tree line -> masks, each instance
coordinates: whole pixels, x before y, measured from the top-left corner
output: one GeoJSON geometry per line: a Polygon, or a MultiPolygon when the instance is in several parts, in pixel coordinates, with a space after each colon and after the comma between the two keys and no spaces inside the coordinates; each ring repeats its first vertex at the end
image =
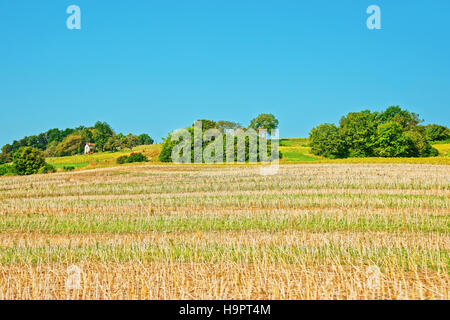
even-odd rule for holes
{"type": "Polygon", "coordinates": [[[334,124],[326,123],[313,128],[309,134],[311,150],[313,154],[330,158],[365,157],[423,157],[438,156],[438,151],[432,147],[430,142],[450,139],[450,131],[447,127],[434,124],[425,126],[419,124],[424,121],[420,119],[418,114],[407,111],[397,106],[392,106],[381,112],[372,112],[368,110],[349,113],[341,118],[338,126],[334,124]]]}
{"type": "Polygon", "coordinates": [[[69,156],[83,153],[85,144],[88,143],[95,143],[95,147],[97,151],[117,151],[126,148],[130,149],[136,146],[153,144],[154,140],[147,134],[136,135],[132,134],[125,135],[121,133],[117,134],[108,123],[97,121],[93,127],[80,126],[75,128],[68,128],[64,130],[56,129],[51,129],[45,132],[18,140],[13,141],[11,144],[7,144],[2,147],[0,155],[0,164],[12,162],[14,154],[24,147],[32,147],[37,149],[43,151],[44,156],[49,157],[69,156]]]}
{"type": "MultiPolygon", "coordinates": [[[[228,130],[233,130],[240,129],[236,135],[232,136],[234,149],[233,153],[234,161],[244,162],[251,161],[251,159],[260,159],[260,150],[259,145],[261,141],[267,144],[267,154],[263,156],[267,158],[271,157],[271,140],[264,137],[257,137],[255,132],[261,129],[270,130],[278,128],[279,122],[273,114],[260,114],[252,120],[247,128],[236,122],[223,120],[217,121],[202,119],[195,122],[202,122],[202,137],[207,130],[214,129],[223,134],[228,130]],[[243,140],[245,149],[242,160],[238,154],[238,141],[243,140]],[[250,147],[250,138],[256,139],[256,151],[250,147]],[[256,137],[251,137],[249,132],[253,132],[256,137]],[[251,128],[256,131],[246,131],[251,128]]],[[[171,132],[164,140],[161,152],[158,159],[162,162],[172,162],[172,152],[175,147],[180,141],[173,138],[174,132],[171,132]]],[[[185,129],[190,134],[191,148],[191,162],[194,162],[194,147],[196,138],[194,134],[195,123],[185,129]]],[[[215,137],[211,137],[211,140],[201,140],[202,154],[201,162],[205,162],[203,151],[207,148],[215,143],[215,137]]],[[[227,152],[227,143],[226,139],[230,139],[230,137],[224,136],[222,142],[223,147],[222,154],[223,162],[226,162],[227,152]]],[[[215,150],[212,150],[211,156],[215,157],[215,150]]]]}

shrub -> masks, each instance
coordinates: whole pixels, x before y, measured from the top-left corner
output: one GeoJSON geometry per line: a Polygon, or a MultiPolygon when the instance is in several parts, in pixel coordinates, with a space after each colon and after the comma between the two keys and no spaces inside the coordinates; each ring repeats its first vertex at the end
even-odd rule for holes
{"type": "Polygon", "coordinates": [[[177,143],[177,142],[172,140],[172,136],[170,133],[167,138],[164,141],[162,149],[160,154],[159,155],[159,160],[162,162],[172,162],[171,154],[173,149],[177,143]]]}
{"type": "Polygon", "coordinates": [[[55,167],[49,164],[46,164],[38,170],[38,173],[41,174],[55,173],[56,171],[55,167]]]}
{"type": "Polygon", "coordinates": [[[434,124],[432,125],[428,125],[424,127],[424,132],[428,140],[435,141],[441,141],[446,140],[450,138],[450,129],[444,126],[434,124]]]}
{"type": "Polygon", "coordinates": [[[411,140],[413,144],[410,156],[417,157],[422,157],[433,156],[434,152],[432,147],[424,133],[423,133],[419,130],[411,130],[407,132],[406,133],[406,134],[411,140]]]}
{"type": "Polygon", "coordinates": [[[341,158],[346,156],[344,141],[339,132],[339,129],[333,124],[322,124],[317,127],[312,129],[310,135],[310,143],[312,147],[311,152],[316,155],[323,156],[330,158],[341,158]]]}
{"type": "Polygon", "coordinates": [[[0,176],[11,175],[15,175],[16,173],[14,166],[9,164],[3,164],[5,165],[0,165],[0,176]]]}
{"type": "Polygon", "coordinates": [[[73,166],[64,166],[63,169],[65,171],[71,171],[75,170],[75,167],[73,166]]]}
{"type": "Polygon", "coordinates": [[[435,157],[439,156],[439,152],[436,148],[432,147],[431,147],[429,155],[431,157],[435,157]]]}
{"type": "Polygon", "coordinates": [[[141,153],[131,153],[128,157],[126,162],[128,163],[141,162],[147,162],[148,160],[146,156],[141,153]]]}
{"type": "Polygon", "coordinates": [[[128,157],[129,156],[125,156],[125,155],[123,156],[119,156],[121,157],[117,158],[116,163],[119,164],[123,164],[127,163],[128,157]]]}
{"type": "Polygon", "coordinates": [[[147,162],[148,160],[148,158],[144,155],[141,153],[132,153],[128,156],[121,156],[116,160],[117,164],[133,163],[138,162],[147,162]]]}
{"type": "Polygon", "coordinates": [[[44,155],[42,151],[36,148],[32,147],[22,147],[14,154],[13,159],[13,163],[15,170],[18,175],[28,175],[37,173],[41,167],[45,166],[45,160],[44,155]]]}

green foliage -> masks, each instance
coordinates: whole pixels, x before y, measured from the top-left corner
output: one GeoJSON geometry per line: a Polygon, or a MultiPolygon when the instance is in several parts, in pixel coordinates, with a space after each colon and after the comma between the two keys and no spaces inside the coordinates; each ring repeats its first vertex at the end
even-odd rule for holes
{"type": "Polygon", "coordinates": [[[21,147],[13,156],[13,163],[15,170],[18,175],[28,175],[37,173],[41,167],[45,166],[45,160],[44,155],[42,151],[36,148],[32,147],[21,147]]]}
{"type": "Polygon", "coordinates": [[[64,166],[63,169],[65,171],[71,171],[75,170],[75,167],[73,166],[64,166]]]}
{"type": "Polygon", "coordinates": [[[149,135],[144,133],[138,136],[138,145],[150,145],[154,143],[154,141],[149,135]]]}
{"type": "Polygon", "coordinates": [[[345,142],[342,136],[339,131],[339,128],[333,124],[322,124],[317,127],[312,129],[310,135],[310,143],[312,147],[311,152],[316,155],[320,156],[324,156],[330,158],[342,158],[346,156],[345,142]]]}
{"type": "Polygon", "coordinates": [[[88,128],[81,126],[71,129],[69,128],[64,130],[52,129],[34,136],[24,138],[7,145],[3,146],[0,156],[0,164],[12,161],[12,154],[22,147],[31,146],[45,151],[45,155],[49,157],[68,156],[83,153],[85,143],[95,143],[97,151],[116,151],[125,148],[131,148],[138,145],[146,145],[153,144],[153,139],[147,134],[142,134],[138,136],[130,134],[126,137],[120,133],[116,135],[110,125],[105,122],[98,121],[94,126],[88,128]]]}
{"type": "Polygon", "coordinates": [[[121,157],[117,158],[116,163],[119,164],[123,164],[127,163],[128,157],[129,156],[125,156],[125,155],[123,156],[119,156],[121,157]]]}
{"type": "Polygon", "coordinates": [[[90,142],[94,141],[93,134],[93,130],[89,128],[85,128],[79,132],[79,134],[82,140],[83,144],[88,143],[92,143],[90,142]]]}
{"type": "Polygon", "coordinates": [[[44,152],[45,156],[48,157],[55,157],[59,156],[57,152],[57,148],[59,143],[57,142],[59,141],[53,141],[47,145],[47,148],[44,152]]]}
{"type": "MultiPolygon", "coordinates": [[[[197,122],[202,122],[202,129],[205,130],[212,129],[216,128],[217,124],[215,121],[211,120],[203,119],[201,119],[196,121],[197,122]]],[[[196,124],[194,123],[192,126],[193,126],[196,124]]]]}
{"type": "Polygon", "coordinates": [[[375,151],[374,149],[375,156],[384,157],[405,157],[413,155],[413,143],[410,137],[403,132],[402,126],[397,122],[391,121],[380,125],[378,128],[375,151]]]}
{"type": "Polygon", "coordinates": [[[126,147],[130,149],[130,150],[138,145],[139,145],[139,138],[136,136],[130,133],[125,138],[125,143],[126,147]]]}
{"type": "Polygon", "coordinates": [[[127,163],[142,162],[147,162],[148,160],[147,158],[144,154],[140,153],[131,153],[129,157],[128,155],[127,163]]]}
{"type": "Polygon", "coordinates": [[[401,109],[399,106],[392,106],[387,108],[384,112],[378,114],[377,121],[381,124],[383,124],[391,121],[396,122],[401,125],[404,130],[408,130],[412,129],[418,125],[423,120],[420,120],[419,115],[415,113],[412,113],[406,110],[401,109]]]}
{"type": "Polygon", "coordinates": [[[105,151],[104,147],[106,143],[110,137],[114,136],[114,132],[110,126],[105,122],[102,122],[98,121],[94,126],[94,132],[93,136],[94,142],[99,151],[105,151]]]}
{"type": "Polygon", "coordinates": [[[415,157],[419,157],[436,156],[440,153],[436,149],[432,147],[426,135],[420,130],[413,129],[404,133],[408,136],[412,143],[411,153],[408,155],[415,157]]]}
{"type": "Polygon", "coordinates": [[[273,114],[261,114],[256,117],[256,118],[252,119],[249,128],[251,128],[255,130],[261,129],[265,129],[270,130],[278,128],[279,122],[275,117],[273,114]]]}
{"type": "Polygon", "coordinates": [[[450,129],[444,126],[439,125],[435,124],[431,124],[424,127],[424,133],[428,140],[433,141],[444,141],[448,139],[450,139],[450,129]]]}
{"type": "Polygon", "coordinates": [[[54,166],[50,164],[46,164],[38,170],[38,173],[41,174],[55,173],[56,171],[56,170],[54,166]]]}
{"type": "Polygon", "coordinates": [[[3,164],[5,164],[11,162],[12,158],[11,160],[11,154],[7,153],[0,153],[0,165],[3,164]]]}
{"type": "Polygon", "coordinates": [[[368,157],[373,156],[373,151],[377,129],[377,120],[376,122],[377,113],[373,113],[368,110],[350,113],[346,116],[342,117],[340,121],[340,134],[345,142],[348,156],[353,157],[368,157]]]}
{"type": "Polygon", "coordinates": [[[122,156],[120,157],[115,161],[119,164],[129,163],[142,162],[147,162],[148,160],[148,159],[144,154],[140,153],[132,153],[128,156],[122,156]]]}
{"type": "Polygon", "coordinates": [[[81,153],[80,151],[83,150],[84,144],[83,140],[81,136],[76,134],[74,134],[67,137],[60,143],[55,147],[55,155],[58,156],[70,156],[75,155],[81,153]]]}
{"type": "MultiPolygon", "coordinates": [[[[260,142],[263,141],[267,144],[267,153],[264,159],[267,159],[271,157],[271,140],[262,137],[258,137],[255,131],[241,129],[232,136],[233,141],[234,153],[230,154],[234,159],[234,161],[243,162],[254,161],[256,162],[261,161],[260,156],[260,142]],[[238,158],[238,149],[239,141],[241,141],[244,152],[245,158],[238,158]],[[254,139],[256,142],[256,151],[250,148],[250,139],[254,139]]],[[[172,139],[174,133],[170,133],[164,141],[161,153],[160,152],[159,159],[162,162],[172,162],[172,149],[183,141],[181,136],[177,141],[172,139]]],[[[213,136],[210,141],[205,138],[202,139],[202,152],[201,159],[196,160],[199,162],[207,162],[204,157],[205,149],[208,148],[207,155],[210,150],[210,157],[215,158],[216,152],[214,146],[216,142],[213,136]]],[[[195,154],[194,150],[195,143],[194,128],[192,127],[185,128],[190,135],[191,145],[191,161],[192,163],[196,162],[194,158],[195,154]]],[[[223,142],[223,148],[222,152],[223,156],[222,162],[227,162],[227,141],[230,137],[226,135],[221,135],[223,142]]],[[[208,130],[203,127],[202,136],[208,130]]],[[[221,134],[220,130],[217,130],[217,134],[221,134]]],[[[181,149],[180,151],[180,157],[181,155],[181,149]]]]}
{"type": "Polygon", "coordinates": [[[16,175],[15,167],[13,165],[9,164],[3,164],[5,165],[0,165],[0,176],[9,175],[16,175]]]}
{"type": "Polygon", "coordinates": [[[172,140],[172,134],[169,134],[165,140],[164,138],[164,140],[161,152],[159,155],[159,160],[162,162],[172,162],[171,154],[174,147],[176,146],[177,142],[172,140]]]}
{"type": "Polygon", "coordinates": [[[424,157],[436,155],[437,151],[430,144],[429,140],[431,132],[443,133],[446,128],[428,127],[419,126],[420,120],[418,115],[402,109],[397,106],[393,106],[380,113],[365,110],[348,114],[340,119],[339,127],[328,124],[321,125],[313,129],[310,134],[312,153],[330,158],[351,157],[424,157]],[[427,129],[430,134],[427,136],[427,129]]]}

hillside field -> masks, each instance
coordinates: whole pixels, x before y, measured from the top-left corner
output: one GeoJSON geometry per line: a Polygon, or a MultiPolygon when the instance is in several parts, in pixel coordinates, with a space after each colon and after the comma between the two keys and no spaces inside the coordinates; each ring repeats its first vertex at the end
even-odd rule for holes
{"type": "MultiPolygon", "coordinates": [[[[257,167],[248,165],[171,165],[147,163],[41,175],[0,178],[0,299],[442,299],[449,299],[450,201],[450,171],[448,165],[410,164],[324,163],[282,164],[277,175],[261,176],[257,167]],[[74,276],[78,276],[78,287],[69,286],[74,276]]],[[[105,155],[99,154],[79,161],[108,165],[105,155]]]]}

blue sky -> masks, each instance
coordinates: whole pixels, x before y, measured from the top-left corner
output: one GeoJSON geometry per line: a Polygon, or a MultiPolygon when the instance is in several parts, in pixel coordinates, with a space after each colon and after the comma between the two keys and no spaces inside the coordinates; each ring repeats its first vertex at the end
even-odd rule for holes
{"type": "Polygon", "coordinates": [[[184,127],[199,118],[233,120],[245,125],[259,113],[273,113],[279,118],[281,137],[305,137],[312,127],[324,122],[336,122],[346,113],[364,109],[381,110],[390,105],[399,105],[417,113],[428,123],[450,124],[450,26],[448,22],[450,0],[417,1],[345,0],[338,1],[262,0],[121,1],[85,0],[2,1],[0,3],[0,104],[1,112],[0,145],[56,127],[61,128],[92,125],[97,120],[107,121],[118,132],[148,133],[159,141],[172,129],[184,127]],[[373,3],[381,8],[383,30],[368,30],[366,26],[366,8],[373,3]],[[73,3],[81,7],[82,30],[66,29],[66,8],[73,3]]]}

